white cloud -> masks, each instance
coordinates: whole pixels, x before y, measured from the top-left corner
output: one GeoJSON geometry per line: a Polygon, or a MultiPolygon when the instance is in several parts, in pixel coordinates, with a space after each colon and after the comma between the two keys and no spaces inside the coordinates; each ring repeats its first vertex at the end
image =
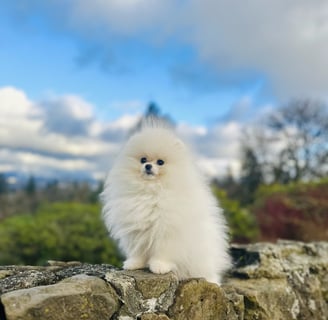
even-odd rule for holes
{"type": "Polygon", "coordinates": [[[212,158],[200,158],[199,161],[199,166],[206,176],[211,177],[221,177],[225,176],[228,172],[229,170],[233,175],[234,177],[238,177],[240,170],[240,161],[236,158],[229,161],[226,160],[228,159],[212,158]]]}
{"type": "Polygon", "coordinates": [[[27,97],[25,93],[12,87],[5,87],[0,89],[0,144],[3,146],[19,147],[25,144],[30,144],[34,134],[39,130],[42,124],[40,120],[38,120],[39,110],[27,97]]]}
{"type": "Polygon", "coordinates": [[[176,5],[173,0],[96,0],[91,2],[87,0],[73,0],[70,6],[70,24],[78,27],[83,28],[87,25],[97,29],[100,26],[105,26],[110,28],[110,32],[127,35],[136,34],[142,31],[149,30],[163,31],[166,19],[175,8],[176,5]]]}
{"type": "MultiPolygon", "coordinates": [[[[97,119],[94,113],[93,106],[79,97],[66,96],[56,97],[38,103],[30,100],[23,91],[13,88],[0,88],[0,117],[1,121],[0,134],[0,171],[17,171],[25,173],[46,176],[56,175],[60,172],[65,176],[90,176],[98,178],[104,177],[125,139],[140,119],[140,114],[127,114],[111,122],[105,122],[97,119]],[[77,122],[87,127],[83,135],[77,135],[67,130],[59,130],[57,126],[74,126],[77,122]],[[55,125],[49,122],[49,117],[56,120],[55,125]]],[[[239,136],[242,126],[236,122],[232,121],[226,123],[220,123],[210,128],[202,126],[190,126],[186,124],[178,124],[177,132],[193,149],[200,167],[210,176],[224,175],[229,166],[237,175],[239,166],[238,154],[239,146],[239,136]]]]}
{"type": "MultiPolygon", "coordinates": [[[[0,112],[0,145],[5,148],[10,148],[18,150],[28,150],[31,152],[36,152],[61,156],[85,156],[85,157],[103,154],[107,150],[111,149],[110,141],[106,143],[100,140],[96,140],[88,136],[82,137],[76,136],[71,132],[55,132],[45,129],[48,123],[44,117],[45,111],[40,104],[36,104],[31,102],[22,91],[12,88],[5,88],[0,90],[0,103],[1,107],[0,112]]],[[[57,105],[54,103],[48,111],[54,119],[57,112],[64,117],[58,116],[58,125],[65,129],[68,124],[60,108],[56,109],[57,105]]],[[[72,105],[67,104],[66,109],[72,107],[72,110],[77,109],[72,105]]],[[[69,100],[74,104],[75,100],[69,100]]],[[[78,123],[79,119],[74,119],[78,123]]]]}
{"type": "Polygon", "coordinates": [[[66,95],[66,96],[62,98],[62,99],[65,104],[65,105],[69,106],[69,111],[74,118],[81,120],[88,120],[92,119],[93,115],[93,109],[92,105],[88,103],[79,97],[74,95],[66,95]]]}
{"type": "Polygon", "coordinates": [[[103,140],[102,136],[109,126],[118,133],[128,129],[134,124],[136,116],[125,116],[108,125],[95,118],[93,106],[79,97],[71,96],[52,97],[39,103],[31,101],[24,92],[12,87],[0,88],[0,171],[11,171],[32,172],[36,174],[48,176],[56,171],[67,172],[83,172],[93,175],[100,176],[101,172],[105,174],[111,160],[117,152],[123,137],[103,140]],[[79,126],[85,127],[84,135],[76,135],[74,130],[82,131],[79,126]]]}
{"type": "MultiPolygon", "coordinates": [[[[140,37],[148,39],[153,44],[160,41],[162,43],[169,38],[179,39],[194,47],[201,60],[213,67],[220,74],[226,74],[228,79],[230,74],[242,76],[246,71],[263,75],[275,93],[284,98],[301,95],[320,95],[327,96],[328,70],[325,66],[328,53],[328,2],[324,0],[300,0],[296,1],[276,0],[267,1],[257,0],[245,2],[226,0],[194,0],[184,1],[162,0],[74,0],[69,2],[57,0],[48,2],[52,13],[57,10],[61,23],[86,34],[91,37],[101,37],[100,41],[105,45],[111,35],[140,37]],[[100,33],[93,32],[100,29],[100,33]]],[[[238,76],[234,81],[238,82],[238,76]]]]}
{"type": "Polygon", "coordinates": [[[187,39],[197,47],[202,58],[214,65],[219,69],[236,69],[255,70],[268,76],[277,92],[288,95],[299,94],[319,94],[327,91],[326,86],[328,79],[328,69],[323,67],[326,63],[326,57],[328,53],[328,3],[323,0],[305,1],[289,1],[279,0],[265,1],[257,0],[245,3],[245,5],[228,0],[215,1],[207,0],[203,1],[190,1],[189,11],[186,15],[187,22],[194,31],[189,33],[187,39]]]}
{"type": "Polygon", "coordinates": [[[107,126],[110,126],[108,127],[118,130],[129,130],[133,128],[137,124],[140,119],[141,115],[133,115],[127,114],[115,120],[107,126]]]}
{"type": "Polygon", "coordinates": [[[42,112],[43,130],[50,132],[73,136],[88,136],[89,128],[93,120],[93,106],[79,97],[74,95],[64,95],[66,96],[54,97],[50,97],[39,103],[39,108],[42,112]]]}
{"type": "Polygon", "coordinates": [[[240,169],[240,156],[239,152],[240,146],[240,136],[243,129],[243,125],[239,123],[231,121],[226,123],[217,123],[215,126],[207,128],[203,127],[192,127],[185,124],[182,124],[177,127],[177,132],[192,148],[201,169],[209,176],[224,176],[229,168],[231,169],[234,175],[238,176],[240,169]]]}
{"type": "Polygon", "coordinates": [[[55,177],[55,172],[72,173],[78,174],[80,172],[85,172],[86,176],[95,169],[93,163],[82,158],[74,159],[62,159],[43,155],[36,152],[22,151],[5,149],[0,151],[0,172],[15,172],[17,171],[21,173],[39,175],[51,178],[55,177]]]}
{"type": "Polygon", "coordinates": [[[10,117],[14,117],[17,119],[29,117],[37,113],[37,110],[31,106],[31,101],[29,101],[24,92],[8,86],[6,87],[0,88],[1,103],[1,113],[3,121],[4,121],[10,117]]]}

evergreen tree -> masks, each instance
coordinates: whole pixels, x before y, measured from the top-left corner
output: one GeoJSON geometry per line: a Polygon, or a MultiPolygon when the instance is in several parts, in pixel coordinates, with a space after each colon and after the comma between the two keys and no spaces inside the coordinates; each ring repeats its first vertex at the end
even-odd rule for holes
{"type": "Polygon", "coordinates": [[[254,195],[257,189],[263,181],[263,177],[262,168],[260,164],[254,151],[249,147],[243,147],[242,154],[242,163],[240,181],[240,200],[242,204],[251,204],[254,200],[254,195]]]}
{"type": "Polygon", "coordinates": [[[30,176],[25,187],[25,191],[27,195],[31,196],[35,195],[36,191],[36,185],[35,178],[32,176],[30,176]]]}
{"type": "Polygon", "coordinates": [[[8,192],[8,185],[7,180],[4,174],[0,173],[0,195],[5,194],[8,192]]]}
{"type": "Polygon", "coordinates": [[[159,106],[154,102],[150,102],[146,110],[144,118],[145,117],[151,117],[160,118],[161,116],[161,112],[159,106]]]}
{"type": "Polygon", "coordinates": [[[146,120],[150,120],[150,122],[153,120],[159,120],[165,124],[170,127],[174,127],[175,124],[172,118],[167,114],[163,114],[160,109],[160,108],[156,102],[150,101],[148,105],[143,116],[142,117],[135,127],[131,130],[130,134],[132,134],[139,130],[142,126],[143,122],[146,120]]]}
{"type": "Polygon", "coordinates": [[[231,167],[228,167],[226,174],[222,177],[220,178],[216,178],[212,181],[212,185],[224,190],[229,198],[235,199],[237,194],[238,197],[239,188],[238,190],[238,186],[239,187],[238,181],[236,181],[233,175],[231,167]]]}

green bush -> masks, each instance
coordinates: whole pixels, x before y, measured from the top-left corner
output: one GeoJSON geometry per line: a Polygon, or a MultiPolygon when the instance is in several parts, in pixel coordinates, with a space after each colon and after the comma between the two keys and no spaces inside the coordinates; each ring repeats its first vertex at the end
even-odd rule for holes
{"type": "Polygon", "coordinates": [[[95,204],[67,203],[55,203],[41,206],[35,214],[18,215],[2,220],[0,227],[0,264],[21,264],[42,265],[48,260],[72,261],[73,260],[91,263],[107,263],[119,266],[121,262],[121,257],[113,241],[109,238],[100,216],[100,207],[95,204]]]}
{"type": "Polygon", "coordinates": [[[226,217],[230,231],[231,241],[236,242],[240,242],[244,243],[256,240],[258,234],[258,230],[255,218],[246,208],[241,208],[238,201],[229,199],[225,191],[217,187],[212,188],[214,194],[219,201],[221,207],[223,208],[225,217],[226,217]]]}

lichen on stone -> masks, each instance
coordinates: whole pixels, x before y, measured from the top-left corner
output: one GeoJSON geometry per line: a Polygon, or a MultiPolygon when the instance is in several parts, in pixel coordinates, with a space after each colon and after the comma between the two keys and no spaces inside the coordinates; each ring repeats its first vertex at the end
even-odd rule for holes
{"type": "Polygon", "coordinates": [[[49,266],[0,266],[0,318],[6,320],[53,320],[68,319],[157,320],[208,320],[212,319],[231,320],[287,320],[328,319],[328,242],[307,243],[288,241],[279,241],[275,244],[261,243],[246,245],[233,245],[231,251],[235,261],[234,268],[226,275],[224,284],[220,286],[201,279],[191,279],[179,282],[173,273],[157,275],[145,270],[128,271],[120,270],[109,265],[94,265],[77,262],[64,262],[52,261],[49,266]]]}

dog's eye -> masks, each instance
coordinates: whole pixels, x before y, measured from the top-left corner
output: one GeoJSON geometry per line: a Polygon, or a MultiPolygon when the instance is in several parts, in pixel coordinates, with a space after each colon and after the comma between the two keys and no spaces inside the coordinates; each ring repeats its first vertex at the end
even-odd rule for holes
{"type": "Polygon", "coordinates": [[[146,157],[142,157],[140,160],[141,163],[143,164],[147,162],[147,158],[146,157]]]}
{"type": "Polygon", "coordinates": [[[165,163],[164,160],[160,159],[159,159],[158,158],[157,163],[159,166],[165,165],[163,164],[165,163]]]}

